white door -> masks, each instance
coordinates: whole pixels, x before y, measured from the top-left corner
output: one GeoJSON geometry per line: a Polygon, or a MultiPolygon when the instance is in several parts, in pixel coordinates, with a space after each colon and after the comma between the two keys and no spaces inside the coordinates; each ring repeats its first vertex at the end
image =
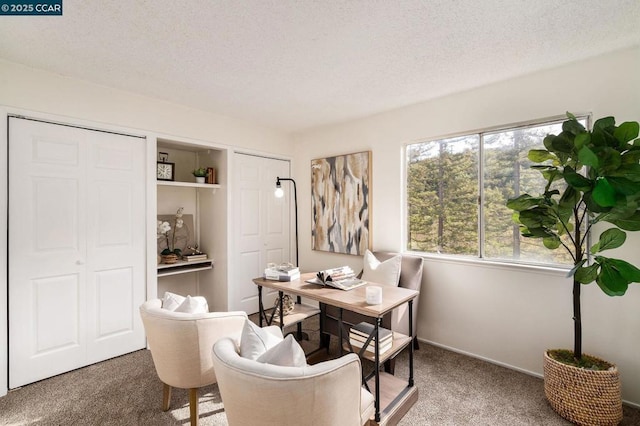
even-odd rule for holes
{"type": "MultiPolygon", "coordinates": [[[[234,164],[234,186],[235,190],[234,213],[235,233],[234,273],[235,279],[230,282],[230,310],[242,310],[248,313],[258,312],[258,290],[252,279],[262,275],[267,263],[295,262],[293,251],[290,247],[290,195],[294,193],[289,187],[291,182],[282,182],[286,195],[282,198],[276,198],[274,194],[277,176],[288,178],[290,165],[287,161],[236,153],[234,164]]],[[[265,297],[265,303],[273,299],[265,297]]]]}
{"type": "Polygon", "coordinates": [[[12,117],[9,122],[9,384],[12,388],[145,347],[144,333],[137,310],[145,297],[145,139],[12,117]]]}

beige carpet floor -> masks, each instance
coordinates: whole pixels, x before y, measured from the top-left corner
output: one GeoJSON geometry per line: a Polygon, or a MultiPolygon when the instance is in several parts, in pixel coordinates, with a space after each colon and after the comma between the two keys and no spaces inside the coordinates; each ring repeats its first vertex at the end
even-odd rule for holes
{"type": "MultiPolygon", "coordinates": [[[[9,426],[30,425],[189,425],[188,391],[174,389],[171,411],[161,412],[162,385],[155,372],[150,352],[142,350],[12,390],[6,397],[0,398],[0,424],[9,426]]],[[[549,407],[544,395],[542,380],[528,375],[426,344],[421,344],[421,349],[415,352],[415,383],[419,390],[419,399],[399,425],[489,425],[495,426],[540,425],[569,425],[549,407]]],[[[200,390],[200,425],[227,425],[221,398],[216,384],[200,390]]],[[[317,321],[306,321],[304,330],[310,334],[310,341],[302,342],[306,350],[317,347],[318,338],[317,321]]],[[[625,406],[622,426],[640,425],[640,410],[625,406]]],[[[396,363],[396,376],[408,377],[407,355],[403,352],[396,363]]],[[[261,422],[256,419],[255,426],[261,422]]]]}

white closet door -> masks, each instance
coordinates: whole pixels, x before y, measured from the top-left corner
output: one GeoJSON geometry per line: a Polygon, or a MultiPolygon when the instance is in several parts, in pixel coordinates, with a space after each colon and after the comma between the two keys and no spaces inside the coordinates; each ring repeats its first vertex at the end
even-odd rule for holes
{"type": "Polygon", "coordinates": [[[10,117],[9,130],[9,387],[16,387],[144,347],[144,334],[137,310],[145,296],[145,175],[145,139],[10,117]]]}
{"type": "Polygon", "coordinates": [[[289,177],[289,162],[275,159],[243,154],[235,154],[234,177],[235,244],[233,275],[235,279],[231,280],[229,287],[229,310],[242,310],[248,313],[258,312],[258,290],[252,279],[262,275],[268,262],[280,263],[286,261],[295,261],[293,251],[290,246],[290,205],[290,201],[293,194],[292,183],[287,181],[282,183],[286,196],[279,199],[274,196],[276,177],[289,177]]]}

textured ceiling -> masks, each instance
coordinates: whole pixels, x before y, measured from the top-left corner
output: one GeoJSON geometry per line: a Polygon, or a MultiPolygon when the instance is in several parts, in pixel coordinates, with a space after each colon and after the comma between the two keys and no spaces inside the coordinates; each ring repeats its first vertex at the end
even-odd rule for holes
{"type": "Polygon", "coordinates": [[[64,0],[63,16],[0,16],[0,58],[18,63],[273,127],[291,132],[362,117],[631,46],[640,44],[640,0],[408,0],[404,1],[288,0],[150,0],[106,1],[64,0]]]}

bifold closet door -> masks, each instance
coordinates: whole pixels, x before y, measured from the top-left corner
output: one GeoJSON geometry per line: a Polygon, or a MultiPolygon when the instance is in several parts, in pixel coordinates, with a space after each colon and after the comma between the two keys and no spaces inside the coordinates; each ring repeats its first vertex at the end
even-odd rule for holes
{"type": "Polygon", "coordinates": [[[263,275],[266,265],[270,262],[280,263],[296,259],[290,244],[290,225],[293,219],[290,214],[293,203],[292,198],[293,192],[291,183],[286,181],[281,184],[287,196],[277,199],[274,194],[277,177],[289,177],[291,164],[287,161],[245,154],[236,153],[234,157],[234,196],[235,246],[233,273],[234,279],[229,282],[229,310],[242,310],[248,313],[258,312],[258,290],[252,279],[263,275]]]}
{"type": "Polygon", "coordinates": [[[13,388],[142,348],[145,344],[144,333],[137,309],[145,298],[145,139],[20,118],[10,117],[9,126],[9,387],[13,388]]]}

